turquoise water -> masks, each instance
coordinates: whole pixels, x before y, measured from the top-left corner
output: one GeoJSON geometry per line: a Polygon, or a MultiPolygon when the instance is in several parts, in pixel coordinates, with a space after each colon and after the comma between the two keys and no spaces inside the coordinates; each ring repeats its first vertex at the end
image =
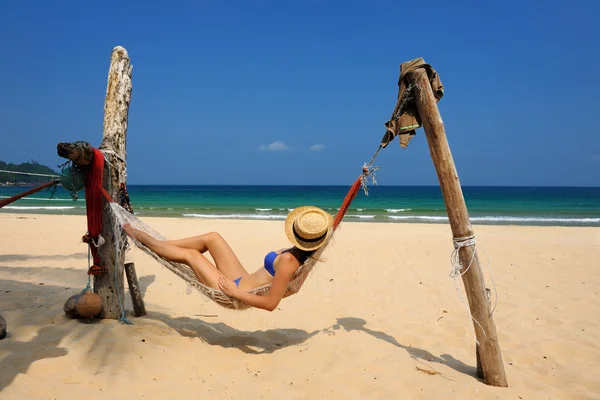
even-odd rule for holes
{"type": "MultiPolygon", "coordinates": [[[[319,206],[335,214],[348,190],[347,186],[175,186],[132,185],[128,187],[131,200],[136,216],[166,216],[170,217],[283,220],[290,209],[307,204],[319,206]]],[[[473,224],[500,224],[576,226],[600,226],[600,188],[508,187],[464,187],[463,191],[473,224]]],[[[448,223],[440,187],[378,186],[369,186],[369,197],[360,191],[346,216],[346,221],[424,223],[448,223]]],[[[80,192],[80,200],[74,202],[68,193],[59,187],[53,198],[49,198],[52,191],[42,191],[0,209],[2,213],[24,213],[85,214],[84,192],[80,192]]],[[[0,191],[0,199],[25,191],[25,188],[12,188],[2,187],[0,191]]]]}

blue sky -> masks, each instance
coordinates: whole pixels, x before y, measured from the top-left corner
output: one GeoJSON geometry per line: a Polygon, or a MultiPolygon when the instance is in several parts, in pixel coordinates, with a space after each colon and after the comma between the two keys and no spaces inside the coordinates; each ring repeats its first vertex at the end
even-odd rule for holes
{"type": "MultiPolygon", "coordinates": [[[[55,154],[56,142],[86,140],[98,147],[102,138],[103,109],[110,55],[114,45],[126,47],[133,63],[133,88],[127,144],[130,184],[351,184],[377,147],[396,101],[399,64],[421,56],[438,71],[446,90],[439,105],[462,185],[535,185],[600,186],[600,108],[598,104],[600,51],[597,18],[600,13],[599,1],[408,2],[390,1],[232,1],[186,0],[133,2],[115,1],[92,2],[4,0],[0,7],[0,160],[17,163],[33,159],[53,167],[64,161],[55,154]]],[[[384,185],[438,185],[424,133],[421,128],[406,150],[400,148],[397,139],[380,153],[378,181],[384,185]]]]}

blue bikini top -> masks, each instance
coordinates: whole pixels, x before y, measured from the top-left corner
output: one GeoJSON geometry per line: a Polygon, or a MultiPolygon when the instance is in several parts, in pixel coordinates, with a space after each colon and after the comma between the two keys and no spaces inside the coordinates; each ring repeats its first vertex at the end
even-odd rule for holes
{"type": "MultiPolygon", "coordinates": [[[[275,270],[273,264],[276,258],[279,254],[274,251],[272,251],[266,254],[264,261],[264,267],[274,278],[275,274],[275,270]]],[[[281,252],[283,253],[291,251],[291,249],[287,249],[281,252]]]]}

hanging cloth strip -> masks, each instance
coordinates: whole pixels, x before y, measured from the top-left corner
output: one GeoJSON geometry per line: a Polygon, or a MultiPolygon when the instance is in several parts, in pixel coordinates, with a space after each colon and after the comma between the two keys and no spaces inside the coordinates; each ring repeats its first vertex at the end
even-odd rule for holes
{"type": "Polygon", "coordinates": [[[83,169],[85,180],[85,190],[86,208],[88,232],[84,236],[82,240],[89,245],[92,254],[93,264],[88,270],[88,274],[93,275],[97,275],[107,272],[107,268],[102,264],[99,253],[99,248],[104,243],[104,239],[101,235],[102,229],[102,196],[107,197],[107,194],[102,186],[102,182],[104,170],[104,154],[94,147],[93,151],[94,155],[93,160],[89,168],[83,169]]]}

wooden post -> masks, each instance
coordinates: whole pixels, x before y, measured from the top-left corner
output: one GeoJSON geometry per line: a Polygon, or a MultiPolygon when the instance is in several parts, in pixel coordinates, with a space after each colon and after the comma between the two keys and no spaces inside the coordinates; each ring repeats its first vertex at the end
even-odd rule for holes
{"type": "Polygon", "coordinates": [[[124,267],[130,293],[134,310],[134,316],[139,317],[147,314],[144,303],[135,269],[135,266],[133,262],[128,262],[130,263],[125,263],[124,267]]]}
{"type": "MultiPolygon", "coordinates": [[[[127,51],[123,47],[117,46],[112,51],[105,101],[104,130],[102,143],[99,147],[107,157],[108,163],[105,163],[103,181],[103,186],[112,198],[118,201],[118,196],[121,183],[126,183],[126,138],[128,123],[128,114],[132,88],[132,68],[127,51]]],[[[103,227],[101,235],[105,238],[105,242],[100,249],[100,255],[102,262],[108,269],[108,273],[94,276],[94,291],[102,298],[103,308],[97,318],[109,318],[116,319],[121,316],[121,306],[119,302],[119,295],[124,303],[124,262],[125,248],[121,248],[117,260],[115,249],[115,239],[110,216],[106,211],[106,202],[103,197],[103,227]]],[[[79,167],[85,169],[92,163],[94,156],[93,148],[90,144],[84,141],[58,143],[57,148],[58,155],[70,160],[79,167]]],[[[133,264],[129,267],[133,272],[129,286],[139,287],[133,264]]]]}
{"type": "Polygon", "coordinates": [[[1,315],[0,318],[0,340],[4,339],[7,335],[7,326],[6,321],[1,315]]]}
{"type": "MultiPolygon", "coordinates": [[[[127,51],[123,47],[117,46],[112,51],[105,101],[104,116],[104,128],[103,139],[99,149],[104,151],[110,164],[106,165],[103,182],[104,187],[112,198],[118,201],[118,195],[120,188],[120,184],[126,182],[126,137],[128,125],[128,114],[132,88],[132,68],[127,51]]],[[[103,222],[102,235],[106,242],[100,249],[100,256],[109,272],[94,277],[94,290],[103,300],[103,310],[97,317],[117,319],[122,315],[118,296],[124,301],[124,261],[125,251],[123,247],[119,253],[119,259],[116,259],[115,242],[110,215],[106,210],[106,202],[103,198],[103,222]]]]}
{"type": "MultiPolygon", "coordinates": [[[[430,154],[434,164],[443,196],[452,232],[454,238],[464,238],[473,236],[473,232],[458,176],[445,132],[444,125],[435,100],[428,77],[423,68],[407,74],[407,81],[409,85],[415,85],[415,103],[421,119],[430,150],[430,154]]],[[[484,381],[487,385],[506,387],[508,386],[495,326],[486,297],[486,289],[478,258],[473,246],[460,247],[459,255],[462,268],[461,271],[471,314],[481,327],[473,320],[476,335],[479,345],[480,358],[484,381]],[[471,263],[470,267],[465,274],[465,268],[471,263]]]]}

